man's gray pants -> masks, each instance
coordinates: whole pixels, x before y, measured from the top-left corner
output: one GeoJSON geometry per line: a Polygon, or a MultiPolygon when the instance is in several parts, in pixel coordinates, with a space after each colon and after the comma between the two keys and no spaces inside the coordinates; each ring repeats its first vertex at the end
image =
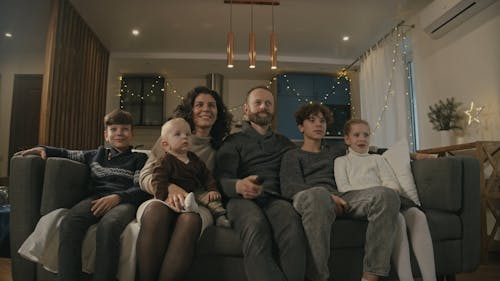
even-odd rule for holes
{"type": "Polygon", "coordinates": [[[290,203],[284,200],[271,198],[265,199],[257,202],[252,200],[233,198],[227,203],[227,214],[235,229],[239,234],[242,244],[246,274],[249,281],[303,281],[305,273],[306,245],[304,233],[299,215],[295,211],[290,203]]]}

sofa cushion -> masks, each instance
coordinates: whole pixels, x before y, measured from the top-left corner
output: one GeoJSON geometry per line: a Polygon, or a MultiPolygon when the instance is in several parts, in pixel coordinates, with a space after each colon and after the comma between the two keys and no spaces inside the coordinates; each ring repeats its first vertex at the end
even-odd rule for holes
{"type": "Polygon", "coordinates": [[[331,243],[334,248],[346,248],[359,247],[364,248],[365,240],[366,229],[368,224],[368,220],[359,220],[353,219],[337,218],[332,227],[331,243]]]}
{"type": "MultiPolygon", "coordinates": [[[[206,228],[199,241],[198,250],[198,256],[211,255],[218,255],[239,256],[243,256],[241,243],[238,235],[235,230],[211,225],[206,228]]],[[[352,219],[338,218],[334,223],[332,227],[331,244],[336,248],[341,248],[364,247],[366,229],[368,222],[365,220],[356,220],[352,219]],[[349,229],[349,231],[345,231],[345,229],[349,229]]]]}
{"type": "Polygon", "coordinates": [[[394,144],[386,151],[381,155],[386,159],[393,171],[396,177],[398,182],[401,189],[401,195],[412,200],[416,204],[420,206],[421,205],[415,183],[412,173],[411,168],[409,154],[410,156],[409,146],[408,142],[406,138],[403,138],[394,144]]]}
{"type": "Polygon", "coordinates": [[[203,233],[199,241],[197,252],[198,256],[211,255],[217,255],[236,256],[240,257],[243,256],[242,250],[242,246],[238,235],[236,231],[228,228],[218,227],[211,225],[206,228],[203,233]]]}

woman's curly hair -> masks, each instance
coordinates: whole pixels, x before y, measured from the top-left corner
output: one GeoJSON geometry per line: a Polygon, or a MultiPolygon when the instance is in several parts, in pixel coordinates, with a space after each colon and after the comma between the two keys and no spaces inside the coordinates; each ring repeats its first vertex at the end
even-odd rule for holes
{"type": "Polygon", "coordinates": [[[195,126],[193,118],[193,108],[196,97],[200,94],[207,94],[212,96],[216,102],[217,112],[216,120],[210,131],[211,141],[211,146],[215,149],[219,148],[224,138],[230,133],[233,116],[227,109],[223,102],[221,97],[218,92],[215,91],[203,86],[198,86],[191,90],[178,106],[175,108],[174,113],[175,117],[180,117],[186,120],[194,131],[195,130],[195,126]]]}

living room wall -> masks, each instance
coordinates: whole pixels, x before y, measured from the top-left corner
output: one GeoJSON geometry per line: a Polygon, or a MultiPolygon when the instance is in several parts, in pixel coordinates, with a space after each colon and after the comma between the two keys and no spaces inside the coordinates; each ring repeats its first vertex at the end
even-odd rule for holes
{"type": "Polygon", "coordinates": [[[427,116],[428,108],[439,100],[453,97],[463,103],[461,111],[467,110],[472,100],[476,106],[485,106],[479,116],[480,124],[473,123],[470,127],[463,121],[464,132],[458,132],[463,138],[465,142],[480,140],[500,140],[500,68],[500,1],[498,1],[437,40],[432,39],[424,32],[418,20],[418,15],[409,22],[418,24],[412,33],[413,56],[415,68],[414,75],[420,147],[422,149],[440,146],[440,138],[437,132],[433,130],[427,116]]]}
{"type": "Polygon", "coordinates": [[[0,139],[0,177],[7,177],[8,164],[9,160],[8,158],[11,112],[14,78],[14,74],[43,74],[44,68],[44,53],[19,53],[0,53],[0,131],[2,136],[0,139]]]}
{"type": "MultiPolygon", "coordinates": [[[[229,79],[224,77],[223,81],[223,99],[228,109],[241,105],[245,99],[246,93],[250,88],[259,85],[267,85],[268,80],[250,79],[229,79]]],[[[120,82],[119,78],[120,74],[119,68],[113,60],[110,61],[110,69],[108,77],[106,107],[107,112],[117,108],[120,100],[118,94],[120,90],[120,82]]],[[[150,149],[160,133],[160,127],[156,126],[146,127],[148,126],[134,127],[134,145],[143,145],[142,149],[150,149]]],[[[196,86],[206,86],[206,79],[197,77],[173,78],[165,77],[180,96],[186,96],[187,92],[196,86]]],[[[171,115],[173,111],[180,101],[179,97],[171,93],[171,89],[166,89],[164,113],[167,118],[171,115]]],[[[242,112],[240,108],[232,111],[235,121],[241,120],[242,112]]]]}

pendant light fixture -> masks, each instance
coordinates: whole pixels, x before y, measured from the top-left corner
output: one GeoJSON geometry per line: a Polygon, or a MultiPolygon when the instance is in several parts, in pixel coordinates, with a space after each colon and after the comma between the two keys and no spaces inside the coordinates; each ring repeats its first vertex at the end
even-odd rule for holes
{"type": "Polygon", "coordinates": [[[275,32],[274,13],[274,0],[272,4],[272,31],[270,37],[270,55],[271,69],[273,70],[277,69],[277,51],[276,36],[275,32]]]}
{"type": "Polygon", "coordinates": [[[251,28],[249,36],[249,68],[253,69],[254,67],[255,69],[256,59],[255,40],[255,35],[253,31],[253,0],[251,3],[251,28]]]}
{"type": "Polygon", "coordinates": [[[277,69],[277,42],[275,30],[274,13],[274,5],[280,5],[280,0],[224,0],[224,3],[230,4],[229,33],[228,31],[227,38],[226,50],[227,54],[227,68],[234,68],[234,35],[232,27],[233,24],[232,19],[232,4],[249,4],[251,5],[249,41],[249,47],[248,51],[249,61],[249,68],[254,69],[256,66],[256,41],[255,34],[253,28],[253,20],[254,4],[259,5],[272,5],[272,30],[270,36],[270,63],[273,70],[277,69]]]}
{"type": "Polygon", "coordinates": [[[234,66],[234,34],[232,30],[232,0],[231,0],[230,5],[230,16],[229,27],[229,31],[227,35],[227,67],[229,68],[233,68],[234,66]]]}

